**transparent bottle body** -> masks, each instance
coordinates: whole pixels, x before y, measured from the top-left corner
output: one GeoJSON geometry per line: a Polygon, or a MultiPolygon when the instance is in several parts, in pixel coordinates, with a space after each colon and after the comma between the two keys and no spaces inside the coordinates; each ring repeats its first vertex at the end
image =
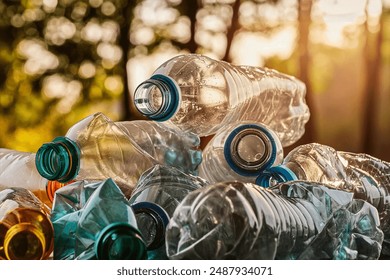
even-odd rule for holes
{"type": "Polygon", "coordinates": [[[9,149],[1,148],[0,151],[0,187],[18,187],[28,189],[43,202],[51,208],[54,192],[64,184],[54,181],[49,181],[38,173],[35,163],[35,153],[17,151],[9,149]]]}
{"type": "Polygon", "coordinates": [[[384,234],[379,227],[379,220],[377,211],[373,206],[361,200],[353,200],[350,193],[343,191],[330,189],[325,185],[311,183],[313,182],[296,181],[278,185],[273,190],[262,188],[251,183],[229,182],[214,184],[190,193],[177,208],[168,226],[167,231],[166,245],[169,258],[174,259],[296,259],[304,258],[321,259],[378,259],[384,234]],[[364,242],[370,240],[369,246],[364,242]]]}
{"type": "MultiPolygon", "coordinates": [[[[101,113],[96,113],[85,118],[72,126],[61,141],[72,141],[79,151],[69,155],[65,155],[70,171],[64,173],[67,177],[61,180],[66,181],[70,179],[77,180],[102,180],[111,177],[120,187],[128,198],[136,183],[143,172],[157,163],[168,164],[190,173],[196,173],[201,159],[201,152],[197,147],[200,143],[199,137],[193,134],[183,132],[171,125],[159,124],[150,121],[114,122],[101,113]]],[[[45,160],[45,156],[50,157],[54,154],[49,151],[49,145],[61,146],[57,141],[42,146],[38,153],[40,157],[39,165],[47,171],[62,169],[60,166],[50,167],[56,160],[45,160]]]]}
{"type": "Polygon", "coordinates": [[[389,184],[390,164],[379,159],[366,154],[337,151],[331,147],[315,143],[305,145],[301,145],[290,152],[284,159],[283,164],[293,171],[299,180],[307,180],[325,183],[334,188],[348,191],[353,193],[355,198],[361,199],[368,202],[378,210],[382,229],[385,235],[383,246],[382,254],[390,255],[390,238],[389,213],[390,207],[389,184]]]}
{"type": "Polygon", "coordinates": [[[135,120],[133,121],[129,121],[115,122],[122,130],[138,144],[141,149],[147,153],[159,163],[175,167],[185,172],[193,174],[197,174],[197,168],[201,161],[202,157],[201,152],[198,148],[200,144],[200,138],[196,135],[192,133],[187,133],[172,124],[166,123],[160,123],[152,121],[140,120],[135,120]]]}
{"type": "Polygon", "coordinates": [[[98,245],[100,233],[112,225],[117,224],[126,224],[137,230],[136,219],[128,201],[122,192],[112,179],[107,179],[100,182],[89,183],[80,181],[69,185],[60,190],[56,195],[56,199],[53,208],[52,219],[56,235],[55,242],[55,248],[54,259],[123,259],[137,255],[143,256],[145,253],[143,247],[137,247],[142,241],[137,237],[133,238],[131,231],[129,235],[122,236],[114,233],[110,237],[111,244],[100,258],[99,256],[98,245]],[[142,252],[131,252],[135,248],[142,250],[142,252]],[[131,248],[132,244],[136,247],[131,248]]]}
{"type": "Polygon", "coordinates": [[[261,171],[268,167],[280,164],[283,159],[283,150],[279,139],[275,133],[267,127],[259,123],[247,121],[238,121],[219,129],[203,150],[202,157],[202,161],[199,167],[199,176],[211,183],[215,183],[225,181],[237,180],[241,182],[255,182],[256,178],[261,171]],[[239,168],[233,159],[234,155],[242,164],[239,168]],[[237,130],[246,135],[240,136],[237,130]],[[240,129],[249,125],[251,128],[240,129]],[[266,131],[267,135],[262,132],[266,131]]]}
{"type": "MultiPolygon", "coordinates": [[[[163,209],[169,220],[176,208],[186,195],[192,191],[207,185],[207,181],[199,177],[184,173],[173,167],[161,165],[156,165],[145,172],[141,177],[129,200],[131,205],[144,202],[150,202],[157,205],[163,209]]],[[[152,244],[157,238],[165,240],[165,225],[157,225],[163,221],[154,219],[144,211],[136,212],[137,223],[146,241],[147,245],[152,244]]],[[[165,242],[157,248],[148,251],[149,259],[167,259],[165,242]]]]}
{"type": "Polygon", "coordinates": [[[85,205],[92,194],[98,188],[101,183],[100,181],[96,182],[89,182],[85,180],[81,180],[70,184],[56,192],[51,213],[51,219],[55,233],[53,259],[58,260],[75,259],[75,246],[77,225],[85,205]]]}
{"type": "Polygon", "coordinates": [[[283,146],[287,146],[295,142],[303,135],[305,125],[310,115],[305,100],[306,89],[303,83],[291,76],[266,68],[246,66],[237,66],[221,61],[214,60],[202,55],[191,54],[174,57],[159,67],[154,73],[170,76],[180,88],[180,102],[179,109],[169,120],[186,131],[191,131],[201,136],[205,136],[213,134],[221,127],[231,122],[242,120],[248,120],[261,122],[267,125],[278,134],[283,146]]]}
{"type": "Polygon", "coordinates": [[[142,173],[156,163],[155,159],[141,149],[135,141],[113,122],[101,113],[97,113],[84,119],[77,123],[69,129],[65,136],[77,143],[81,153],[79,161],[80,165],[79,171],[74,180],[103,180],[111,177],[121,188],[125,195],[129,196],[142,173]]]}
{"type": "Polygon", "coordinates": [[[52,225],[50,221],[50,209],[43,203],[30,191],[26,189],[17,187],[11,188],[0,188],[0,259],[27,260],[31,260],[48,259],[53,250],[53,237],[54,233],[52,225]]]}

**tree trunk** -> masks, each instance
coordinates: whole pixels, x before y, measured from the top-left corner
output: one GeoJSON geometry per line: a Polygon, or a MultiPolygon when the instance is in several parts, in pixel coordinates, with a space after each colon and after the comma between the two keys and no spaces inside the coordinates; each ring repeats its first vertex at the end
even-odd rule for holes
{"type": "Polygon", "coordinates": [[[381,53],[381,46],[383,38],[383,30],[382,26],[383,22],[383,17],[381,17],[378,31],[373,33],[369,31],[366,21],[366,40],[364,52],[366,61],[366,78],[365,99],[363,103],[365,105],[363,114],[362,145],[364,153],[373,154],[375,151],[375,139],[373,139],[376,134],[377,128],[377,120],[378,102],[380,90],[379,85],[380,85],[381,53]]]}
{"type": "Polygon", "coordinates": [[[121,67],[123,70],[123,90],[124,88],[123,97],[123,120],[131,120],[132,116],[130,107],[131,100],[129,90],[129,84],[127,74],[127,63],[129,58],[128,54],[131,46],[129,39],[129,32],[131,23],[133,16],[133,11],[137,2],[138,1],[127,1],[127,4],[123,8],[122,16],[122,20],[120,23],[120,35],[119,44],[123,52],[123,57],[121,61],[121,67]]]}
{"type": "Polygon", "coordinates": [[[230,51],[235,32],[238,30],[239,26],[239,9],[241,2],[240,0],[236,0],[233,5],[233,11],[231,23],[230,27],[229,27],[226,35],[227,39],[227,45],[224,57],[221,59],[228,62],[230,62],[230,51]]]}
{"type": "Polygon", "coordinates": [[[305,83],[306,87],[306,102],[310,110],[310,118],[305,127],[305,134],[295,143],[291,146],[286,148],[285,151],[286,154],[294,148],[300,145],[310,143],[314,141],[315,137],[315,109],[313,101],[312,94],[311,86],[309,76],[310,55],[309,48],[309,34],[310,30],[311,18],[312,0],[299,0],[298,15],[298,31],[299,33],[298,46],[299,62],[298,60],[299,67],[299,71],[297,75],[298,78],[305,83]]]}

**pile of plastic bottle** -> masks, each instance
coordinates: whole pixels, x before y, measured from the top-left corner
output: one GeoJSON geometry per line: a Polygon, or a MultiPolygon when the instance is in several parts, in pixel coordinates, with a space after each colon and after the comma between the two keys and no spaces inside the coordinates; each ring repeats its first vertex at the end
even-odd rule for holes
{"type": "Polygon", "coordinates": [[[45,259],[64,260],[99,259],[110,260],[141,259],[292,259],[376,259],[389,257],[390,221],[390,164],[369,155],[338,151],[331,147],[315,143],[300,145],[284,156],[283,148],[295,143],[303,136],[310,113],[305,100],[306,86],[296,78],[267,68],[234,65],[195,54],[173,57],[156,69],[152,76],[137,87],[133,95],[134,105],[146,120],[112,121],[100,111],[75,123],[66,134],[42,145],[35,154],[0,148],[0,259],[45,259]],[[200,149],[201,141],[207,135],[211,140],[200,149]]]}

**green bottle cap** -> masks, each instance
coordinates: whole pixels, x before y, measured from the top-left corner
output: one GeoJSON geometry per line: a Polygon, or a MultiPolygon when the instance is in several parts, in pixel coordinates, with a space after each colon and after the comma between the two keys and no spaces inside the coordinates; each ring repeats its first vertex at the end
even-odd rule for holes
{"type": "Polygon", "coordinates": [[[80,150],[76,143],[72,140],[66,137],[57,137],[51,142],[43,144],[39,149],[36,154],[36,167],[39,173],[45,178],[49,180],[56,180],[62,183],[65,183],[75,178],[79,172],[80,162],[80,150]]]}
{"type": "Polygon", "coordinates": [[[145,242],[143,240],[139,231],[128,223],[114,223],[107,226],[101,231],[96,239],[95,246],[95,251],[97,259],[106,260],[126,260],[135,259],[142,260],[147,259],[147,251],[145,242]]]}

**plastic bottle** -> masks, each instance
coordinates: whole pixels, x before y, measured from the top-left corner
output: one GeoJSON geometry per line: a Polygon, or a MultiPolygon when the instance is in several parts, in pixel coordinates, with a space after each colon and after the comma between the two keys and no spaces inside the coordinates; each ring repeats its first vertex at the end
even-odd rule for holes
{"type": "Polygon", "coordinates": [[[55,191],[65,184],[55,181],[50,181],[40,175],[37,170],[35,164],[35,153],[23,152],[4,148],[0,148],[0,186],[5,187],[19,187],[27,189],[31,191],[42,201],[51,208],[55,191]]]}
{"type": "Polygon", "coordinates": [[[222,182],[196,190],[187,195],[176,209],[168,225],[166,233],[166,242],[168,257],[172,259],[330,259],[378,259],[384,234],[379,227],[378,211],[366,201],[352,199],[352,193],[331,189],[325,185],[312,182],[298,181],[279,184],[273,191],[250,183],[236,182],[222,182]]]}
{"type": "Polygon", "coordinates": [[[266,187],[282,182],[294,180],[307,180],[325,183],[334,188],[341,189],[352,192],[355,198],[359,198],[368,202],[377,208],[380,217],[381,227],[385,234],[382,252],[383,255],[390,255],[390,167],[390,163],[381,160],[366,154],[337,151],[334,148],[316,143],[307,144],[299,146],[291,151],[285,158],[282,165],[271,168],[260,175],[257,180],[257,184],[266,187]]]}
{"type": "Polygon", "coordinates": [[[53,250],[53,227],[49,218],[50,209],[37,198],[33,193],[25,188],[0,188],[0,259],[17,260],[35,260],[48,259],[53,250]]]}
{"type": "Polygon", "coordinates": [[[202,152],[199,148],[200,142],[200,137],[192,133],[186,133],[172,124],[143,120],[135,120],[129,121],[115,122],[126,134],[133,138],[136,143],[146,152],[156,159],[158,163],[175,167],[184,172],[196,175],[198,167],[202,160],[202,152]]]}
{"type": "Polygon", "coordinates": [[[269,126],[278,136],[283,146],[287,146],[297,141],[304,133],[305,125],[309,118],[310,113],[305,101],[306,88],[304,83],[293,77],[267,68],[233,65],[223,61],[218,61],[199,54],[183,54],[175,57],[167,61],[155,70],[152,76],[138,86],[134,93],[133,99],[136,109],[143,115],[153,120],[160,121],[169,121],[175,124],[185,131],[191,131],[202,137],[214,134],[220,128],[232,122],[243,120],[249,120],[263,123],[269,126]]]}
{"type": "Polygon", "coordinates": [[[111,178],[99,182],[77,181],[62,188],[56,193],[52,211],[52,221],[54,228],[55,235],[54,244],[54,259],[115,259],[119,260],[126,259],[146,259],[146,246],[138,229],[134,213],[128,201],[119,188],[111,178]]]}
{"type": "Polygon", "coordinates": [[[283,160],[283,149],[278,137],[273,131],[263,124],[245,121],[230,124],[220,129],[210,141],[203,150],[202,161],[199,167],[199,176],[211,183],[215,183],[223,181],[236,180],[243,182],[255,182],[256,178],[260,172],[267,169],[272,166],[281,164],[283,160]]]}
{"type": "Polygon", "coordinates": [[[85,118],[72,126],[64,137],[58,137],[51,142],[43,144],[37,152],[36,165],[39,172],[44,178],[66,182],[70,180],[102,180],[110,177],[120,186],[125,195],[129,197],[138,179],[144,171],[158,163],[158,160],[163,160],[176,165],[196,168],[200,161],[199,156],[202,152],[190,150],[187,145],[200,143],[192,135],[185,138],[183,134],[173,136],[174,132],[167,129],[167,139],[158,139],[163,136],[163,125],[158,126],[150,122],[138,122],[134,124],[127,122],[114,122],[101,113],[96,113],[85,118]],[[155,135],[149,135],[149,140],[146,136],[148,130],[154,130],[155,135]],[[172,140],[183,139],[181,143],[172,140]],[[163,141],[165,146],[158,144],[163,141]],[[187,154],[180,154],[183,150],[187,154]],[[142,147],[136,143],[141,142],[142,147]],[[190,163],[184,162],[191,159],[190,163]],[[142,124],[143,130],[139,130],[142,124]]]}
{"type": "Polygon", "coordinates": [[[136,215],[137,223],[147,245],[148,253],[148,259],[167,259],[165,244],[165,230],[170,218],[177,206],[188,193],[192,191],[207,185],[207,181],[199,177],[184,173],[174,167],[161,165],[156,165],[143,173],[136,186],[129,201],[136,215]]]}

